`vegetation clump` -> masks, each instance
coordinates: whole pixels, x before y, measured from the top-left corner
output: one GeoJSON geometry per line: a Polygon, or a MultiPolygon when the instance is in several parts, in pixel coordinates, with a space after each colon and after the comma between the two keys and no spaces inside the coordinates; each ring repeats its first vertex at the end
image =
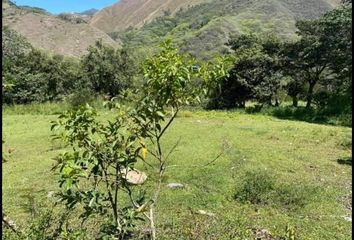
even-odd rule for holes
{"type": "Polygon", "coordinates": [[[276,179],[276,177],[266,170],[257,169],[250,171],[246,171],[242,177],[242,181],[238,186],[234,195],[234,199],[242,203],[248,203],[256,205],[267,205],[288,210],[296,210],[305,206],[310,198],[315,194],[317,188],[304,185],[288,184],[279,183],[276,179]]]}

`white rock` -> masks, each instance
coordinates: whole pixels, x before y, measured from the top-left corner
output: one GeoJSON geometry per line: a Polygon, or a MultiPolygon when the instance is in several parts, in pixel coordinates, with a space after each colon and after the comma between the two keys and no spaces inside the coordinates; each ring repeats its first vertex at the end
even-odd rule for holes
{"type": "Polygon", "coordinates": [[[198,213],[202,215],[206,215],[212,217],[216,216],[215,215],[214,213],[211,213],[204,210],[198,210],[198,213]]]}
{"type": "Polygon", "coordinates": [[[49,191],[51,192],[48,192],[47,196],[48,198],[52,198],[54,194],[54,191],[49,191]]]}
{"type": "Polygon", "coordinates": [[[145,173],[135,169],[133,170],[129,170],[127,174],[126,169],[125,169],[121,171],[121,172],[124,178],[126,178],[127,182],[134,185],[140,185],[144,183],[147,179],[147,175],[145,173]]]}
{"type": "Polygon", "coordinates": [[[352,222],[352,217],[351,216],[349,217],[345,216],[347,217],[344,217],[345,220],[349,222],[352,222]]]}
{"type": "Polygon", "coordinates": [[[172,189],[175,189],[184,188],[184,185],[179,183],[171,183],[166,186],[172,189]]]}

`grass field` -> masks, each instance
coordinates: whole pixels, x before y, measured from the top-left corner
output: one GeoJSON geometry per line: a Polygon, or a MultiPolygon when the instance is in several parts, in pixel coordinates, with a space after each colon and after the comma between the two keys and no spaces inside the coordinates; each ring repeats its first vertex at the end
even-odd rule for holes
{"type": "MultiPolygon", "coordinates": [[[[178,182],[185,185],[184,189],[174,190],[164,187],[159,201],[156,218],[159,239],[252,239],[252,231],[266,230],[274,236],[285,236],[286,225],[293,226],[299,239],[313,240],[324,239],[352,239],[351,223],[344,218],[351,215],[351,182],[352,178],[351,143],[351,128],[320,125],[303,122],[282,120],[268,116],[226,112],[183,111],[165,137],[164,142],[165,147],[171,147],[180,138],[180,143],[169,163],[164,183],[178,182]],[[258,189],[253,184],[260,184],[261,189],[266,191],[260,196],[261,202],[253,204],[242,199],[249,197],[253,189],[258,189]],[[215,214],[214,216],[198,214],[199,209],[215,214]],[[221,153],[221,157],[211,164],[206,165],[221,153]],[[268,188],[269,179],[272,187],[268,188]]],[[[55,115],[30,114],[25,112],[7,111],[3,118],[3,127],[4,151],[14,150],[10,160],[3,165],[3,210],[21,226],[25,226],[30,220],[30,212],[33,205],[47,201],[48,192],[58,189],[57,178],[50,170],[54,163],[53,158],[63,150],[62,145],[51,140],[50,121],[57,119],[55,115]]],[[[113,113],[100,110],[100,116],[102,120],[112,117],[113,113]]],[[[148,167],[140,166],[150,177],[150,181],[154,174],[148,167]]]]}

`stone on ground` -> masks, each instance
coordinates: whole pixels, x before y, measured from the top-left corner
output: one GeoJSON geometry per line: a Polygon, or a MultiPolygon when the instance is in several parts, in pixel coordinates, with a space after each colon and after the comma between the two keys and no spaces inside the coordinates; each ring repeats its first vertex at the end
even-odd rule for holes
{"type": "Polygon", "coordinates": [[[184,188],[184,185],[179,183],[171,183],[166,186],[172,189],[177,189],[184,188]]]}
{"type": "Polygon", "coordinates": [[[123,177],[125,177],[128,183],[135,185],[140,185],[144,183],[147,179],[147,177],[146,173],[143,172],[135,169],[134,170],[132,169],[128,170],[128,173],[125,168],[124,170],[121,171],[123,175],[123,177]]]}

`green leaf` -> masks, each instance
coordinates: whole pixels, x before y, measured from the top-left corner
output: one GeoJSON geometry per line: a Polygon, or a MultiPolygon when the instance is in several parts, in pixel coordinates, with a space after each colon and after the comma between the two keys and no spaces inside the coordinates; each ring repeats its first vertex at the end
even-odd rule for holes
{"type": "Polygon", "coordinates": [[[161,117],[164,118],[165,116],[161,111],[157,111],[156,114],[161,117]]]}

